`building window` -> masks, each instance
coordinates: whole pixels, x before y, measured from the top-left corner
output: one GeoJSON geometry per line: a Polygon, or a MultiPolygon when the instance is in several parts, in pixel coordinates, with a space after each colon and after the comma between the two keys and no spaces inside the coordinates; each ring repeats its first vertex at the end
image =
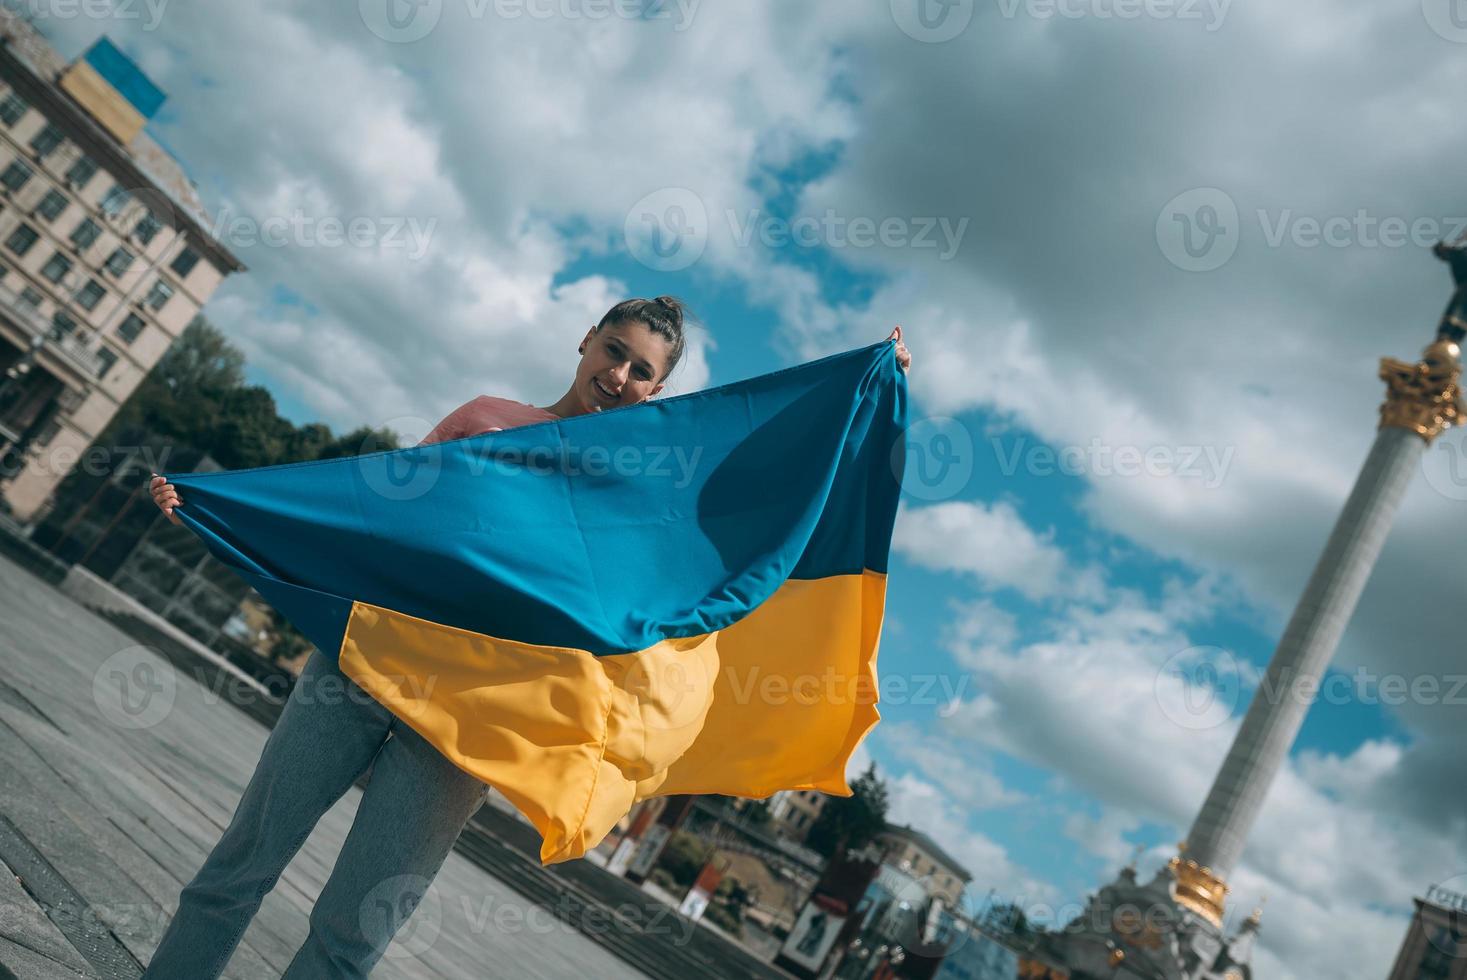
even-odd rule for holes
{"type": "Polygon", "coordinates": [[[100,234],[100,227],[89,217],[82,220],[71,233],[70,239],[78,252],[83,252],[95,242],[100,234]]]}
{"type": "Polygon", "coordinates": [[[132,197],[132,193],[119,184],[115,184],[100,204],[100,208],[105,215],[115,218],[122,212],[130,202],[132,197]]]}
{"type": "Polygon", "coordinates": [[[64,137],[61,131],[53,124],[48,123],[31,141],[29,145],[39,159],[43,159],[56,149],[62,142],[64,137]]]}
{"type": "Polygon", "coordinates": [[[60,283],[63,277],[68,273],[72,266],[71,260],[59,252],[55,252],[41,268],[41,275],[53,283],[60,283]]]}
{"type": "Polygon", "coordinates": [[[11,192],[16,192],[28,182],[33,175],[33,169],[23,160],[17,158],[13,160],[0,175],[0,182],[11,192]]]}
{"type": "Polygon", "coordinates": [[[27,103],[11,91],[0,103],[0,120],[7,126],[12,126],[22,117],[29,107],[27,103]]]}
{"type": "Polygon", "coordinates": [[[133,230],[133,235],[145,246],[151,243],[163,226],[156,216],[150,210],[145,212],[133,230]]]}
{"type": "Polygon", "coordinates": [[[5,244],[8,249],[18,255],[24,256],[39,238],[38,233],[25,224],[20,224],[7,239],[5,244]]]}
{"type": "Polygon", "coordinates": [[[36,213],[48,221],[53,221],[67,208],[68,200],[65,195],[54,189],[50,189],[36,208],[36,213]]]}
{"type": "Polygon", "coordinates": [[[49,444],[61,430],[62,426],[60,422],[53,418],[45,424],[33,441],[33,445],[45,446],[49,444]]]}
{"type": "Polygon", "coordinates": [[[52,339],[59,339],[64,336],[69,335],[74,331],[77,325],[75,319],[62,311],[57,311],[53,314],[51,333],[52,339]]]}
{"type": "Polygon", "coordinates": [[[200,257],[198,253],[189,247],[185,247],[171,263],[170,268],[181,278],[186,277],[196,265],[200,257]]]}
{"type": "Polygon", "coordinates": [[[3,265],[0,265],[0,282],[8,275],[8,268],[3,265]]]}
{"type": "Polygon", "coordinates": [[[116,363],[118,359],[118,355],[109,348],[104,346],[97,349],[97,354],[99,362],[98,377],[100,379],[104,377],[116,363]]]}
{"type": "Polygon", "coordinates": [[[144,301],[147,306],[155,311],[159,310],[164,306],[174,293],[173,288],[163,281],[158,279],[152,286],[144,301]]]}
{"type": "Polygon", "coordinates": [[[134,255],[124,247],[118,246],[105,261],[105,269],[114,276],[122,276],[134,261],[134,255]]]}
{"type": "Polygon", "coordinates": [[[105,294],[105,288],[94,279],[90,279],[76,294],[75,299],[78,304],[88,311],[93,311],[105,294]]]}
{"type": "Polygon", "coordinates": [[[97,170],[97,165],[87,156],[83,155],[77,158],[66,172],[64,176],[66,181],[76,189],[81,189],[88,183],[97,170]]]}
{"type": "Polygon", "coordinates": [[[33,310],[37,310],[42,302],[43,297],[38,291],[31,286],[27,285],[22,288],[19,298],[21,304],[33,310]]]}
{"type": "Polygon", "coordinates": [[[126,343],[131,344],[141,332],[145,325],[145,321],[138,315],[130,312],[117,329],[117,333],[126,343]]]}

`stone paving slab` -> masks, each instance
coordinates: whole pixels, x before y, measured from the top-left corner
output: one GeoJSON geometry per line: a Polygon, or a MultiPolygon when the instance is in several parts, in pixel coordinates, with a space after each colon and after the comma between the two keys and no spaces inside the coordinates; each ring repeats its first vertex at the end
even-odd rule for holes
{"type": "MultiPolygon", "coordinates": [[[[0,557],[0,810],[86,902],[136,962],[146,964],[176,904],[177,896],[226,826],[262,751],[268,731],[186,672],[178,670],[105,620],[8,560],[0,557]],[[158,718],[114,718],[119,688],[142,664],[172,683],[172,703],[158,718]]],[[[414,915],[373,974],[374,978],[514,977],[622,980],[644,975],[590,939],[569,928],[532,928],[544,918],[529,900],[457,851],[434,880],[442,913],[414,915]]],[[[361,793],[355,786],[326,815],[268,896],[224,974],[231,979],[278,978],[306,934],[308,915],[350,827],[361,793]]],[[[101,975],[75,949],[7,867],[0,885],[0,964],[26,980],[101,975]]]]}

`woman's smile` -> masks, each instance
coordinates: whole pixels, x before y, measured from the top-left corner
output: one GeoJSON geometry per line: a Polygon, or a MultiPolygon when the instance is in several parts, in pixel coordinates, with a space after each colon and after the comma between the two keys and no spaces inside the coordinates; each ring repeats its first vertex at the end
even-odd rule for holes
{"type": "Polygon", "coordinates": [[[613,393],[598,379],[593,376],[592,381],[593,387],[599,397],[608,402],[615,402],[619,401],[620,397],[619,393],[613,393]]]}

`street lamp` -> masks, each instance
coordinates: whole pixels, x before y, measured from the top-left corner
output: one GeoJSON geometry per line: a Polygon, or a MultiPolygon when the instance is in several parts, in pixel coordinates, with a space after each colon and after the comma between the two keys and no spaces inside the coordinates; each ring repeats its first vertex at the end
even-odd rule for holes
{"type": "Polygon", "coordinates": [[[28,346],[22,355],[11,365],[6,370],[7,381],[0,388],[0,392],[4,392],[10,382],[18,380],[28,373],[33,364],[40,349],[45,344],[45,336],[41,334],[34,334],[31,338],[28,346]]]}

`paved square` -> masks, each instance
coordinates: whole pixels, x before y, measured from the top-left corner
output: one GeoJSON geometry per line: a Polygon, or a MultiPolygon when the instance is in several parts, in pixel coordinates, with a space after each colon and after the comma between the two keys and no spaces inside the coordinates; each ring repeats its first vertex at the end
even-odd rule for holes
{"type": "MultiPolygon", "coordinates": [[[[269,732],[196,679],[10,561],[0,558],[0,812],[20,834],[97,915],[103,939],[146,964],[172,912],[179,893],[227,825],[269,732]],[[117,704],[147,705],[135,715],[117,714],[117,704]],[[157,702],[140,699],[137,684],[153,687],[157,702]]],[[[620,980],[643,975],[456,852],[450,855],[422,905],[372,975],[376,979],[499,976],[620,980]]],[[[307,933],[307,916],[344,840],[362,793],[355,786],[326,815],[269,894],[224,975],[272,980],[280,975],[307,933]]],[[[25,980],[100,975],[7,868],[0,880],[0,962],[25,980]]],[[[34,873],[26,880],[32,891],[45,885],[34,873]]]]}

